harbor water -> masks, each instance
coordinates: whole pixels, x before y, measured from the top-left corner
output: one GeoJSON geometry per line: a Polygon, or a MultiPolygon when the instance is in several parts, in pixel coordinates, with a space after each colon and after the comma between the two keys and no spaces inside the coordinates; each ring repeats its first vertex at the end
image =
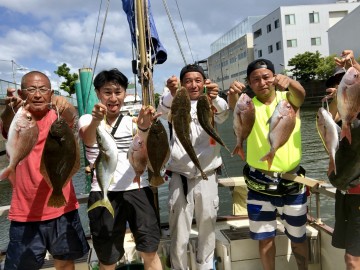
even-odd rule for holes
{"type": "MultiPolygon", "coordinates": [[[[318,108],[303,108],[301,112],[302,126],[302,147],[303,153],[301,165],[306,169],[306,176],[312,178],[320,180],[327,180],[327,172],[329,160],[316,129],[316,113],[318,108]]],[[[230,153],[222,149],[223,164],[222,173],[222,177],[230,176],[242,176],[242,169],[245,164],[238,155],[231,157],[230,153]]],[[[237,142],[232,128],[233,119],[232,114],[227,121],[218,127],[218,131],[227,146],[232,150],[237,142]]],[[[321,220],[332,227],[334,223],[334,200],[330,198],[321,196],[321,220]]],[[[220,187],[219,192],[220,202],[219,215],[232,215],[232,196],[230,188],[220,187]]],[[[168,185],[166,183],[158,188],[158,192],[160,211],[160,218],[162,223],[168,221],[168,206],[167,202],[168,190],[168,185]]],[[[88,187],[85,175],[84,170],[80,169],[73,179],[75,189],[77,194],[86,194],[88,187]]],[[[5,250],[7,246],[9,222],[6,215],[0,218],[1,229],[0,232],[0,250],[5,250]]],[[[10,203],[11,193],[11,186],[8,180],[0,182],[0,206],[7,205],[10,203]]],[[[87,205],[83,204],[80,208],[80,215],[86,233],[89,233],[89,229],[87,217],[87,205]]],[[[0,159],[0,168],[5,167],[8,163],[7,158],[3,155],[0,159]]],[[[309,202],[309,211],[313,211],[312,214],[315,215],[314,206],[315,199],[313,197],[309,202]]],[[[82,160],[82,168],[84,168],[84,160],[82,160]]]]}

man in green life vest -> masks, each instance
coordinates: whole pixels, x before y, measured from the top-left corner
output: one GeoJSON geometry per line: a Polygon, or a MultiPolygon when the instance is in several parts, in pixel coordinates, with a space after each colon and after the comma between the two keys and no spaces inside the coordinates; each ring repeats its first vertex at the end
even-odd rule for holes
{"type": "MultiPolygon", "coordinates": [[[[284,75],[276,74],[273,63],[266,59],[257,59],[248,65],[247,72],[247,83],[255,95],[252,99],[255,107],[255,122],[247,140],[246,160],[247,164],[244,168],[244,176],[248,187],[247,206],[250,228],[250,235],[252,239],[259,240],[259,253],[264,270],[275,270],[275,256],[276,252],[275,239],[277,224],[276,218],[278,213],[285,228],[285,232],[291,241],[291,246],[299,269],[308,269],[308,251],[306,237],[306,215],[307,211],[305,187],[301,184],[282,178],[282,173],[289,173],[304,174],[304,170],[299,166],[301,158],[301,142],[299,109],[305,99],[305,91],[300,83],[284,75]],[[288,108],[293,111],[293,129],[289,130],[288,139],[275,152],[269,163],[264,157],[274,148],[268,141],[270,130],[270,117],[278,113],[277,104],[286,103],[288,108]]],[[[247,88],[243,83],[235,81],[231,84],[228,94],[229,108],[234,109],[237,98],[247,88]]],[[[276,137],[281,137],[285,131],[285,127],[276,137]]]]}

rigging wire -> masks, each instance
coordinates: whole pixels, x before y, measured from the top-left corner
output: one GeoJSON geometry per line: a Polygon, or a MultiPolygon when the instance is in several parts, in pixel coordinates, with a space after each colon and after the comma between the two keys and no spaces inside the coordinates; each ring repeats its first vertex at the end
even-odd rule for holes
{"type": "Polygon", "coordinates": [[[177,0],[175,0],[177,8],[179,13],[180,19],[182,23],[183,28],[186,38],[188,45],[191,55],[192,61],[195,62],[194,59],[191,48],[187,34],[186,29],[185,29],[182,17],[178,4],[177,0]]]}
{"type": "MultiPolygon", "coordinates": [[[[94,66],[92,75],[91,82],[93,81],[96,68],[97,63],[100,50],[101,45],[104,32],[109,8],[110,0],[107,1],[107,6],[104,18],[102,29],[99,42],[98,48],[97,52],[94,66]]],[[[90,103],[89,102],[90,94],[90,88],[87,96],[87,100],[86,104],[90,103]]]]}
{"type": "Polygon", "coordinates": [[[96,40],[98,27],[100,18],[101,9],[102,3],[103,1],[101,0],[100,3],[99,11],[98,14],[96,27],[95,32],[93,43],[93,45],[91,55],[90,62],[89,66],[91,67],[92,63],[92,60],[94,52],[96,40]]]}
{"type": "Polygon", "coordinates": [[[168,8],[166,0],[163,0],[163,3],[168,17],[174,34],[176,40],[181,54],[185,65],[187,65],[187,64],[182,48],[177,35],[172,19],[168,8]]]}

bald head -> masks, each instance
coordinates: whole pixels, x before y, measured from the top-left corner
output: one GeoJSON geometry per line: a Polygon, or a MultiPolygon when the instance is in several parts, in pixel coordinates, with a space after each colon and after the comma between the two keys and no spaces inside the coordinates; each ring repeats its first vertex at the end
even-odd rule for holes
{"type": "Polygon", "coordinates": [[[23,89],[29,87],[26,84],[26,82],[27,78],[35,76],[39,76],[44,78],[44,80],[48,83],[48,87],[51,88],[51,84],[49,79],[48,76],[43,73],[39,71],[31,71],[27,73],[22,77],[21,84],[21,88],[23,89]]]}

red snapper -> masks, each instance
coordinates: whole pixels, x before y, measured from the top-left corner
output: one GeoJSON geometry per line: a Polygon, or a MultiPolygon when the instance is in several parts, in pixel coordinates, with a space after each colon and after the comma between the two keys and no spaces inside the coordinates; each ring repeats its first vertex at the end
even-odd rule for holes
{"type": "Polygon", "coordinates": [[[9,158],[9,165],[1,171],[0,176],[0,180],[8,178],[10,174],[14,172],[16,167],[20,161],[24,159],[30,153],[37,141],[39,132],[37,124],[31,113],[26,109],[24,107],[20,107],[16,113],[11,123],[9,128],[7,141],[6,146],[6,151],[9,158]]]}
{"type": "Polygon", "coordinates": [[[268,169],[270,170],[276,151],[287,142],[295,126],[296,122],[296,114],[291,104],[286,100],[281,100],[277,105],[272,115],[268,121],[269,125],[270,125],[269,129],[268,140],[270,144],[270,151],[264,156],[259,160],[268,162],[268,169]]]}

